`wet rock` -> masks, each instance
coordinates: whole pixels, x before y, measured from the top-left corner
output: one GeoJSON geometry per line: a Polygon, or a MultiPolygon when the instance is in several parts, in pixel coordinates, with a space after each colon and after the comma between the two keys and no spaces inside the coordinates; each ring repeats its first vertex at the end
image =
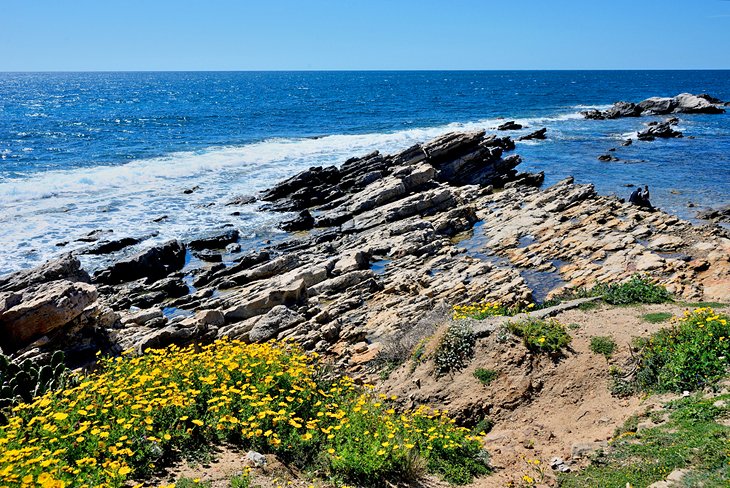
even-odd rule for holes
{"type": "Polygon", "coordinates": [[[518,141],[537,140],[542,140],[546,139],[546,134],[547,128],[543,128],[538,130],[527,135],[523,136],[518,139],[518,141]]]}
{"type": "Polygon", "coordinates": [[[198,251],[206,249],[223,249],[228,244],[237,242],[240,236],[238,230],[232,229],[228,229],[228,230],[198,238],[193,240],[188,243],[187,247],[192,250],[198,251]]]}
{"type": "Polygon", "coordinates": [[[625,147],[631,146],[633,144],[633,140],[632,139],[628,139],[624,141],[623,141],[621,145],[625,147]]]}
{"type": "Polygon", "coordinates": [[[605,162],[613,162],[620,161],[620,159],[610,154],[603,154],[605,155],[601,155],[596,158],[600,161],[605,162]]]}
{"type": "Polygon", "coordinates": [[[640,116],[642,112],[642,108],[637,105],[633,103],[627,102],[618,102],[615,104],[605,112],[605,118],[610,119],[620,118],[625,117],[636,117],[640,116]]]}
{"type": "Polygon", "coordinates": [[[228,244],[225,248],[225,251],[230,254],[232,254],[241,252],[242,248],[240,244],[236,243],[230,243],[232,244],[228,244]]]}
{"type": "Polygon", "coordinates": [[[75,240],[78,242],[95,242],[102,238],[107,234],[113,233],[113,231],[111,230],[99,229],[92,231],[85,235],[75,240]]]}
{"type": "Polygon", "coordinates": [[[127,282],[142,278],[148,278],[152,280],[157,280],[165,277],[172,272],[182,268],[185,262],[185,247],[178,241],[170,241],[166,243],[141,252],[126,259],[118,261],[109,267],[96,273],[93,279],[95,283],[110,284],[115,284],[127,282]]]}
{"type": "Polygon", "coordinates": [[[509,121],[507,122],[502,124],[497,127],[497,130],[503,131],[514,130],[519,130],[523,128],[524,127],[520,124],[514,122],[516,121],[509,121]]]}
{"type": "Polygon", "coordinates": [[[311,230],[314,226],[315,221],[309,210],[306,209],[299,213],[299,214],[296,218],[282,222],[279,226],[282,230],[289,232],[293,232],[311,230]]]}
{"type": "Polygon", "coordinates": [[[217,263],[222,262],[223,256],[218,252],[210,250],[202,250],[200,251],[193,251],[192,254],[199,259],[206,262],[212,262],[217,263]]]}
{"type": "Polygon", "coordinates": [[[119,239],[110,241],[101,242],[94,246],[81,251],[82,254],[86,254],[99,255],[108,254],[119,251],[127,247],[135,245],[141,242],[141,239],[129,237],[119,239]]]}
{"type": "Polygon", "coordinates": [[[605,111],[593,110],[582,112],[585,118],[597,120],[652,115],[665,115],[673,113],[684,113],[695,114],[699,113],[714,114],[724,113],[724,109],[719,106],[721,104],[710,101],[715,99],[706,94],[698,96],[684,93],[671,98],[653,97],[636,104],[628,102],[618,102],[612,107],[605,111]]]}
{"type": "Polygon", "coordinates": [[[726,205],[715,209],[710,209],[698,212],[696,216],[700,219],[713,221],[718,222],[730,223],[730,205],[726,205]]]}
{"type": "Polygon", "coordinates": [[[238,206],[250,204],[254,203],[258,200],[255,196],[249,195],[238,195],[233,198],[224,204],[227,206],[238,206]]]}
{"type": "Polygon", "coordinates": [[[643,141],[652,141],[657,138],[680,138],[684,135],[679,131],[675,130],[670,122],[664,121],[651,126],[644,130],[638,133],[637,138],[643,141]]]}

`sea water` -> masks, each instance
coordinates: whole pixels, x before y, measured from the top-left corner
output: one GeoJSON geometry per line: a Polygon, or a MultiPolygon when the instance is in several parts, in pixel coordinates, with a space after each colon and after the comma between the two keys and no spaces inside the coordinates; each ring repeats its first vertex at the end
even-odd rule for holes
{"type": "MultiPolygon", "coordinates": [[[[546,126],[548,140],[519,142],[515,152],[522,156],[521,171],[545,171],[547,185],[572,174],[579,183],[594,183],[599,192],[628,198],[632,185],[650,185],[653,205],[692,220],[698,209],[730,203],[730,115],[680,115],[679,128],[686,138],[620,145],[656,116],[605,121],[584,120],[579,111],[605,107],[619,100],[638,101],[651,96],[672,96],[682,92],[705,93],[730,101],[730,71],[528,71],[450,72],[420,71],[416,72],[248,72],[0,73],[0,274],[33,266],[59,254],[90,245],[76,240],[95,230],[113,230],[106,238],[151,236],[140,247],[174,238],[188,237],[230,224],[239,230],[249,248],[282,235],[275,225],[288,215],[259,212],[257,203],[238,207],[224,205],[237,195],[252,195],[310,166],[340,164],[347,158],[377,150],[391,153],[450,131],[486,129],[489,133],[506,120],[514,120],[528,127],[519,131],[499,133],[516,137],[546,126]],[[612,147],[620,162],[597,161],[612,147]]],[[[100,266],[99,258],[82,257],[85,267],[100,266]]]]}

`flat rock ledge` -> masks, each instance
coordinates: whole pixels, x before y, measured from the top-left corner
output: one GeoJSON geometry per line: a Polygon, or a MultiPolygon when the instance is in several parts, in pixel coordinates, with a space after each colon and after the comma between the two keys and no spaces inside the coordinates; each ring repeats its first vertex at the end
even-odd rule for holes
{"type": "Polygon", "coordinates": [[[0,329],[13,339],[2,344],[7,353],[30,358],[60,348],[78,365],[92,359],[97,349],[107,353],[208,342],[225,336],[251,343],[284,338],[334,358],[337,366],[357,373],[391,339],[416,327],[423,315],[438,307],[483,300],[523,304],[569,287],[591,286],[595,282],[625,280],[635,273],[648,273],[682,299],[730,301],[730,241],[725,230],[713,225],[699,227],[662,212],[648,212],[613,197],[597,195],[592,185],[579,185],[569,178],[542,190],[543,175],[517,172],[520,161],[511,138],[473,132],[448,134],[393,155],[370,154],[327,168],[313,167],[258,195],[267,211],[293,212],[295,233],[288,241],[243,254],[228,263],[203,261],[192,269],[185,265],[185,254],[233,245],[238,233],[228,228],[192,243],[173,241],[118,261],[90,278],[70,256],[31,271],[0,279],[0,329]],[[38,330],[34,317],[55,317],[47,330],[38,330]]]}

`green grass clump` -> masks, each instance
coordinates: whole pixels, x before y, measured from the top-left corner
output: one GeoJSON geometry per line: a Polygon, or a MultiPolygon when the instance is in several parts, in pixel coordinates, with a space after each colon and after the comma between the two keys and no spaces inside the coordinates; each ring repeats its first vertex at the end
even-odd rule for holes
{"type": "Polygon", "coordinates": [[[568,334],[564,325],[554,319],[537,319],[529,318],[522,321],[508,323],[507,328],[515,335],[522,338],[525,345],[531,352],[541,352],[555,354],[561,353],[563,348],[567,347],[571,342],[573,338],[568,334]]]}
{"type": "Polygon", "coordinates": [[[604,336],[595,336],[591,338],[590,346],[590,350],[595,353],[604,355],[607,359],[610,358],[615,351],[617,346],[616,342],[610,337],[604,336]]]}
{"type": "Polygon", "coordinates": [[[614,305],[647,304],[652,304],[663,303],[671,301],[671,296],[667,290],[662,286],[653,284],[649,279],[640,275],[634,275],[627,281],[623,283],[605,284],[598,284],[589,292],[593,296],[600,296],[607,303],[614,305]]]}
{"type": "Polygon", "coordinates": [[[644,320],[650,323],[660,323],[665,322],[672,318],[673,314],[666,312],[659,312],[657,313],[649,313],[642,316],[643,320],[644,320]]]}
{"type": "Polygon", "coordinates": [[[495,370],[482,368],[478,368],[473,372],[474,377],[478,379],[483,385],[487,386],[495,379],[499,376],[499,372],[495,370]]]}
{"type": "Polygon", "coordinates": [[[726,396],[707,400],[689,397],[666,406],[672,413],[668,421],[656,427],[636,432],[637,417],[630,419],[629,425],[618,432],[611,444],[611,448],[595,458],[589,466],[581,471],[559,476],[559,486],[566,488],[590,487],[623,488],[627,486],[644,487],[664,479],[675,469],[690,469],[691,473],[683,480],[682,486],[725,487],[730,476],[730,428],[716,421],[729,413],[727,407],[719,408],[712,406],[715,401],[723,399],[730,404],[730,396],[726,396]]]}
{"type": "Polygon", "coordinates": [[[195,479],[187,477],[182,477],[177,480],[174,484],[175,488],[211,488],[211,481],[202,481],[198,479],[195,479]]]}
{"type": "Polygon", "coordinates": [[[695,308],[711,308],[715,309],[720,308],[727,308],[729,305],[725,303],[713,302],[681,302],[680,305],[690,308],[694,309],[695,308]]]}
{"type": "Polygon", "coordinates": [[[230,488],[250,488],[251,479],[247,473],[242,474],[233,476],[229,481],[230,488]]]}
{"type": "Polygon", "coordinates": [[[458,322],[454,322],[448,328],[446,332],[441,339],[434,353],[435,373],[439,376],[460,370],[465,368],[474,355],[474,349],[476,342],[476,337],[470,326],[466,324],[458,322]]]}
{"type": "Polygon", "coordinates": [[[692,312],[686,311],[684,317],[678,320],[669,328],[664,328],[643,341],[639,356],[635,378],[638,388],[645,391],[672,392],[690,391],[713,385],[727,374],[730,363],[730,317],[724,314],[720,314],[709,308],[699,308],[692,312]]]}

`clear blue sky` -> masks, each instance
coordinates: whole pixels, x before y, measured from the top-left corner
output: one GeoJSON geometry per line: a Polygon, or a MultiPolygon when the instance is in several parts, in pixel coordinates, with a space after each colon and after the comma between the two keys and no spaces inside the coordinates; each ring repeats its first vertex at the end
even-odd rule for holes
{"type": "Polygon", "coordinates": [[[730,69],[730,1],[726,0],[463,0],[66,0],[0,0],[0,71],[67,70],[221,70],[392,69],[690,69],[715,68],[730,69]]]}

